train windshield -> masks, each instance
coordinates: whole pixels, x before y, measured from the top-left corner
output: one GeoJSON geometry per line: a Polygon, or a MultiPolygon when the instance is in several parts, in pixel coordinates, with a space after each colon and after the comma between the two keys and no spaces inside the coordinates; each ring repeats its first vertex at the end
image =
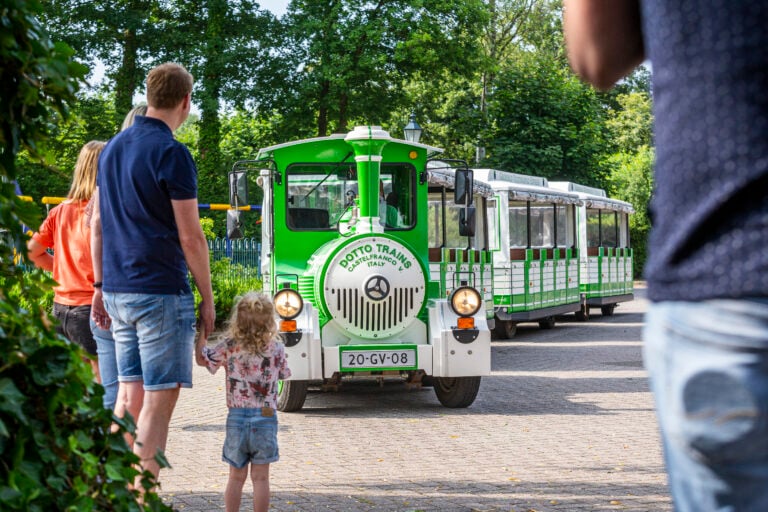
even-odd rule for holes
{"type": "MultiPolygon", "coordinates": [[[[286,222],[290,229],[300,231],[337,230],[340,219],[349,217],[358,196],[358,186],[357,171],[354,163],[335,163],[331,164],[293,164],[287,168],[287,203],[286,222]]],[[[415,171],[410,164],[383,164],[380,175],[379,206],[381,220],[386,229],[411,229],[415,222],[415,171]]]]}

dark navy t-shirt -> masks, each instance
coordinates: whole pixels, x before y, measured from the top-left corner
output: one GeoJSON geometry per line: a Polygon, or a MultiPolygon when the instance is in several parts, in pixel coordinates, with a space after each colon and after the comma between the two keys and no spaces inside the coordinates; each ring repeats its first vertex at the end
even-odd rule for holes
{"type": "Polygon", "coordinates": [[[122,132],[109,141],[100,156],[98,166],[99,205],[102,227],[103,249],[103,289],[107,292],[162,294],[190,293],[187,270],[170,199],[178,200],[195,199],[197,194],[196,168],[187,148],[173,138],[170,128],[162,121],[154,118],[137,116],[133,126],[122,132]]]}
{"type": "Polygon", "coordinates": [[[656,147],[655,191],[651,204],[653,223],[649,259],[645,270],[651,300],[701,300],[715,298],[767,297],[768,288],[768,0],[641,0],[645,47],[652,64],[656,147]]]}

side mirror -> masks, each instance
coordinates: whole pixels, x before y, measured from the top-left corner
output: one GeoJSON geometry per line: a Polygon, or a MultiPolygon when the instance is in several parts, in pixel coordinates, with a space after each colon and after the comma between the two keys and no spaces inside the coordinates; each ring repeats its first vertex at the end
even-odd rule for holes
{"type": "Polygon", "coordinates": [[[230,206],[235,207],[243,206],[248,204],[248,190],[247,173],[243,171],[233,171],[229,173],[230,206]]]}
{"type": "Polygon", "coordinates": [[[476,221],[476,210],[474,206],[469,206],[459,210],[459,235],[464,236],[471,237],[475,235],[476,221]]]}
{"type": "Polygon", "coordinates": [[[464,168],[466,169],[456,169],[455,174],[454,201],[456,205],[463,205],[470,206],[473,201],[473,170],[464,168]]]}
{"type": "Polygon", "coordinates": [[[230,239],[238,239],[243,238],[243,235],[241,227],[241,219],[242,211],[236,210],[227,210],[227,237],[230,239]]]}

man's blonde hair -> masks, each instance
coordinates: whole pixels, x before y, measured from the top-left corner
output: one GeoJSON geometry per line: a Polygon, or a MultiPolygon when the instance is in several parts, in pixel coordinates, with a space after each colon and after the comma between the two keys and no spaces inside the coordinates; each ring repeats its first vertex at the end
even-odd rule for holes
{"type": "Polygon", "coordinates": [[[78,157],[75,168],[71,187],[66,198],[80,201],[90,200],[92,196],[96,186],[97,165],[99,156],[105,146],[105,142],[93,140],[87,143],[83,146],[78,157]]]}
{"type": "Polygon", "coordinates": [[[147,76],[146,82],[147,102],[150,107],[158,109],[171,109],[177,107],[186,95],[191,93],[193,84],[193,76],[182,66],[175,63],[164,63],[152,69],[147,76]]]}
{"type": "Polygon", "coordinates": [[[277,325],[274,317],[275,311],[272,299],[263,293],[255,292],[248,292],[239,298],[233,309],[227,325],[227,337],[239,345],[247,352],[254,354],[263,354],[269,343],[277,337],[277,325]]]}

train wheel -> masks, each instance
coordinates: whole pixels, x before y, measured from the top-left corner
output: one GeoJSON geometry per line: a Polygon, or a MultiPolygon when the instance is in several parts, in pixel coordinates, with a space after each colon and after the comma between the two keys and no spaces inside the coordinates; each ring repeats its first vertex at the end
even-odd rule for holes
{"type": "Polygon", "coordinates": [[[278,388],[277,407],[279,411],[286,412],[294,412],[299,410],[303,407],[308,391],[308,381],[279,381],[278,388]]]}
{"type": "Polygon", "coordinates": [[[583,305],[580,310],[575,313],[575,316],[578,321],[585,321],[589,320],[589,307],[585,305],[583,305]]]}
{"type": "Polygon", "coordinates": [[[607,305],[601,306],[601,312],[603,316],[612,316],[614,315],[614,311],[616,307],[616,304],[609,304],[611,305],[607,305]]]}
{"type": "Polygon", "coordinates": [[[548,316],[538,322],[541,329],[552,329],[555,325],[555,317],[553,316],[548,316]]]}
{"type": "Polygon", "coordinates": [[[437,398],[443,406],[450,408],[465,408],[473,403],[478,393],[481,381],[481,377],[434,377],[434,388],[437,398]]]}
{"type": "Polygon", "coordinates": [[[509,339],[513,338],[516,332],[516,323],[511,321],[503,321],[497,319],[494,331],[497,339],[509,339]]]}

